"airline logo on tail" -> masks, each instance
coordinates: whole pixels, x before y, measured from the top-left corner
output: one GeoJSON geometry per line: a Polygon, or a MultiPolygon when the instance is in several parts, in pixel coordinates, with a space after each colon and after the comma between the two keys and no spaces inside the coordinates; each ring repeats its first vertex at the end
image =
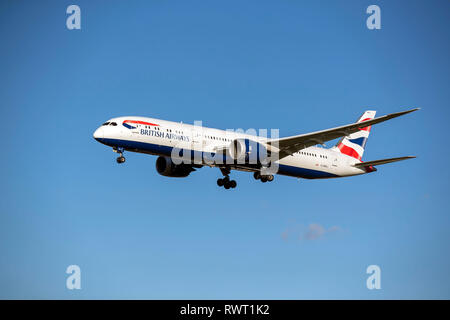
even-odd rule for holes
{"type": "MultiPolygon", "coordinates": [[[[362,128],[357,132],[353,133],[343,138],[337,145],[337,147],[342,154],[345,154],[361,161],[367,141],[371,129],[371,125],[367,127],[362,128]]],[[[366,111],[360,118],[357,122],[361,122],[371,120],[375,118],[376,111],[366,111]]]]}
{"type": "Polygon", "coordinates": [[[131,125],[133,124],[140,124],[150,126],[160,126],[157,124],[155,124],[147,122],[134,120],[124,120],[122,124],[123,126],[129,129],[136,129],[136,126],[131,125]]]}

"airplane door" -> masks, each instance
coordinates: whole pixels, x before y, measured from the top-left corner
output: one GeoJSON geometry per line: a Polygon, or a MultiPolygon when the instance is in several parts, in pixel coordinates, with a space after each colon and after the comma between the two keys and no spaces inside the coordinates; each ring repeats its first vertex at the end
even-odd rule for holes
{"type": "Polygon", "coordinates": [[[201,131],[199,130],[193,130],[195,129],[191,130],[191,148],[194,152],[192,154],[194,163],[196,163],[201,164],[203,159],[202,158],[202,153],[204,145],[203,141],[203,137],[201,131]]]}
{"type": "Polygon", "coordinates": [[[338,157],[334,155],[332,155],[331,157],[330,155],[331,164],[331,168],[335,170],[338,168],[338,162],[339,164],[338,157]]]}
{"type": "Polygon", "coordinates": [[[203,140],[201,132],[196,130],[192,130],[191,133],[191,138],[192,136],[191,143],[191,148],[192,150],[201,151],[203,150],[203,140]]]}

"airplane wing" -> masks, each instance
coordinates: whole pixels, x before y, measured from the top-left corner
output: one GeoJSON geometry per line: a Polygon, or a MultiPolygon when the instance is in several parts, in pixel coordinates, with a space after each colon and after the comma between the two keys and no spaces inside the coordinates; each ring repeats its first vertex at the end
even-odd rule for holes
{"type": "Polygon", "coordinates": [[[419,108],[409,110],[390,114],[369,120],[320,131],[278,139],[274,139],[267,142],[268,145],[274,147],[270,149],[273,152],[279,151],[279,160],[298,151],[317,144],[322,144],[325,142],[341,137],[346,136],[352,133],[356,132],[362,128],[370,126],[419,110],[419,108]]]}
{"type": "Polygon", "coordinates": [[[404,156],[406,157],[401,157],[385,159],[370,161],[354,164],[354,166],[359,168],[371,166],[375,166],[403,160],[411,159],[413,158],[417,158],[414,156],[404,156]]]}

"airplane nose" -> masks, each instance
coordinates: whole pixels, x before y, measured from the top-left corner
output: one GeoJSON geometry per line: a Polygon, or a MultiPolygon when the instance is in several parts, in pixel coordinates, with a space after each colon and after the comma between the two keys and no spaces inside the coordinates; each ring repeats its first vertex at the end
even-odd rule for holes
{"type": "Polygon", "coordinates": [[[97,139],[95,140],[100,141],[101,138],[102,140],[104,136],[103,129],[104,128],[99,127],[101,128],[99,128],[95,131],[93,135],[94,139],[97,139]]]}

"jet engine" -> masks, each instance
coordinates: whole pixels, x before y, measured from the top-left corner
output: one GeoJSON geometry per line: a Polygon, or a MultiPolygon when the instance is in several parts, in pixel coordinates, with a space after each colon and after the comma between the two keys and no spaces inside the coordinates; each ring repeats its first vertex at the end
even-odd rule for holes
{"type": "Polygon", "coordinates": [[[184,164],[174,164],[171,158],[169,157],[165,157],[159,156],[156,161],[156,169],[159,174],[163,176],[172,177],[187,177],[191,172],[196,170],[190,165],[184,164]]]}
{"type": "Polygon", "coordinates": [[[248,139],[237,139],[232,141],[229,149],[229,155],[235,162],[245,164],[259,164],[268,162],[269,155],[267,150],[265,146],[258,142],[248,139]]]}

